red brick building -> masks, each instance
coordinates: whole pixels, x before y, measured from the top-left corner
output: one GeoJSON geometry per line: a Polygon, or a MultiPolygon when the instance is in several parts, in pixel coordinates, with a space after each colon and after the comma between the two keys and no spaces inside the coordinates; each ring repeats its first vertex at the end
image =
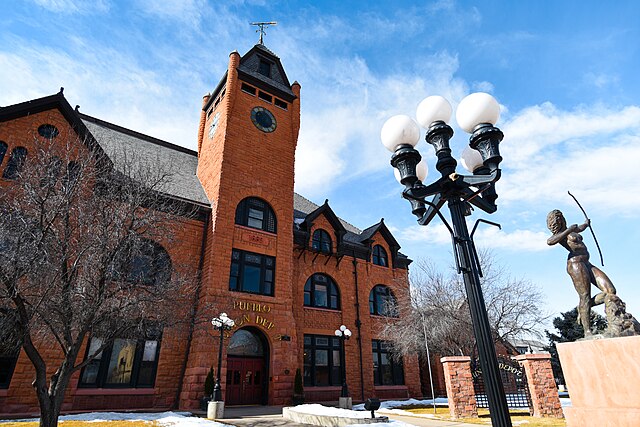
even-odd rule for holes
{"type": "MultiPolygon", "coordinates": [[[[421,395],[418,359],[405,357],[402,363],[390,359],[377,327],[389,314],[387,302],[408,288],[407,270],[409,262],[383,221],[361,231],[337,216],[326,201],[321,207],[294,192],[294,159],[300,123],[300,84],[289,82],[279,58],[259,43],[242,57],[236,52],[230,53],[228,69],[213,92],[204,96],[195,152],[72,110],[62,93],[0,109],[0,173],[4,173],[3,185],[11,185],[11,172],[32,149],[25,140],[44,125],[54,126],[62,137],[68,131],[95,138],[101,146],[115,145],[167,163],[175,176],[169,195],[193,206],[198,213],[166,226],[175,230],[179,239],[163,248],[175,265],[200,278],[199,306],[214,305],[237,321],[234,329],[228,333],[223,350],[222,383],[226,404],[291,404],[296,368],[303,372],[306,401],[336,401],[342,384],[339,341],[333,333],[342,323],[354,331],[345,351],[348,389],[356,402],[370,397],[399,398],[421,395]]],[[[101,410],[197,408],[204,393],[204,382],[210,367],[217,366],[218,342],[209,323],[190,332],[179,328],[163,331],[162,338],[137,343],[118,339],[103,355],[74,378],[66,396],[64,411],[101,410]],[[147,365],[146,375],[129,375],[119,381],[110,374],[115,359],[139,373],[147,365]]],[[[37,402],[31,384],[34,374],[26,355],[0,354],[0,414],[36,412],[37,402]]]]}

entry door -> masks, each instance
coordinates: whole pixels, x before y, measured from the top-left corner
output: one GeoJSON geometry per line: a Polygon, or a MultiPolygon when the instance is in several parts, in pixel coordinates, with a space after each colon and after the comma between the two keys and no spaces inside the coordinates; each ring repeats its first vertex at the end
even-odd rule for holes
{"type": "Polygon", "coordinates": [[[239,405],[262,404],[263,390],[263,384],[265,377],[264,360],[261,358],[238,358],[230,356],[228,359],[226,389],[226,399],[227,405],[239,405]]]}

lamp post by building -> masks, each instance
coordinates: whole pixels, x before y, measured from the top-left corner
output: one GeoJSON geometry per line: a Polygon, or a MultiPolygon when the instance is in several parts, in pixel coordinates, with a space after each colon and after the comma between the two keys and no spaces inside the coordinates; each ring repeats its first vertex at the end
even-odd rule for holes
{"type": "Polygon", "coordinates": [[[219,350],[218,357],[217,376],[213,394],[213,400],[216,402],[223,402],[221,385],[220,380],[221,382],[222,354],[224,335],[224,331],[232,329],[235,325],[234,320],[228,317],[226,313],[222,312],[218,317],[213,318],[211,322],[214,328],[220,332],[219,350]]]}
{"type": "Polygon", "coordinates": [[[436,168],[442,176],[429,185],[422,184],[427,174],[427,167],[415,147],[420,137],[420,128],[414,120],[404,115],[392,116],[384,125],[381,131],[381,139],[384,146],[392,152],[391,164],[395,169],[396,177],[405,188],[402,196],[410,201],[413,214],[417,216],[419,225],[427,225],[437,214],[448,229],[452,237],[453,251],[458,273],[463,275],[484,382],[486,387],[492,424],[497,427],[512,427],[504,390],[500,377],[495,349],[479,278],[482,274],[473,239],[473,233],[469,234],[465,217],[471,214],[472,205],[490,214],[497,210],[495,184],[501,177],[499,145],[503,137],[502,132],[494,126],[499,117],[499,105],[493,97],[485,93],[473,93],[460,102],[456,115],[459,126],[471,135],[468,149],[463,154],[462,163],[473,175],[459,175],[456,171],[457,162],[451,154],[449,142],[454,132],[448,124],[453,109],[447,100],[439,96],[429,96],[418,105],[416,116],[419,124],[426,129],[426,141],[433,146],[437,157],[436,168]],[[452,227],[447,221],[440,210],[446,202],[450,211],[452,227]]]}
{"type": "Polygon", "coordinates": [[[341,325],[338,329],[335,330],[335,335],[340,338],[341,346],[340,359],[341,357],[341,365],[342,385],[340,399],[340,407],[347,407],[351,408],[351,399],[349,395],[346,379],[346,365],[345,342],[347,340],[351,337],[352,333],[345,325],[341,325]]]}

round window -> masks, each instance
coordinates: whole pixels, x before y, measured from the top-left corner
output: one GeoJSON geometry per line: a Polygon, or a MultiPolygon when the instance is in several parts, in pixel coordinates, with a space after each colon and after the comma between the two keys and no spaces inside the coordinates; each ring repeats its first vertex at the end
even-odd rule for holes
{"type": "Polygon", "coordinates": [[[58,136],[59,135],[59,131],[54,125],[48,124],[44,124],[40,126],[39,125],[38,131],[39,135],[47,139],[52,139],[58,136]]]}

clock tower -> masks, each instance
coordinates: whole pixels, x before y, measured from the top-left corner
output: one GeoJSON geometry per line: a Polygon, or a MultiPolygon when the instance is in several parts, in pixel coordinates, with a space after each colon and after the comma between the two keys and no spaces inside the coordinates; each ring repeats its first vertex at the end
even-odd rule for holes
{"type": "MultiPolygon", "coordinates": [[[[224,335],[221,381],[227,404],[263,404],[280,405],[289,403],[298,359],[298,342],[293,315],[293,237],[294,159],[300,123],[300,85],[296,82],[290,84],[279,58],[262,44],[257,44],[242,57],[235,51],[230,54],[227,71],[211,94],[204,96],[198,135],[198,162],[197,175],[212,206],[211,221],[206,238],[206,248],[203,262],[199,309],[213,317],[225,311],[236,322],[236,327],[224,335]],[[245,368],[248,359],[243,353],[242,366],[234,351],[242,333],[245,340],[255,340],[261,351],[251,355],[256,362],[245,368]],[[235,377],[242,378],[253,374],[252,392],[248,392],[244,383],[236,395],[233,386],[235,377]]],[[[212,325],[207,323],[200,328],[196,327],[188,357],[185,384],[181,398],[181,407],[191,408],[198,404],[188,390],[198,390],[211,366],[217,367],[219,343],[212,332],[212,325]]]]}

